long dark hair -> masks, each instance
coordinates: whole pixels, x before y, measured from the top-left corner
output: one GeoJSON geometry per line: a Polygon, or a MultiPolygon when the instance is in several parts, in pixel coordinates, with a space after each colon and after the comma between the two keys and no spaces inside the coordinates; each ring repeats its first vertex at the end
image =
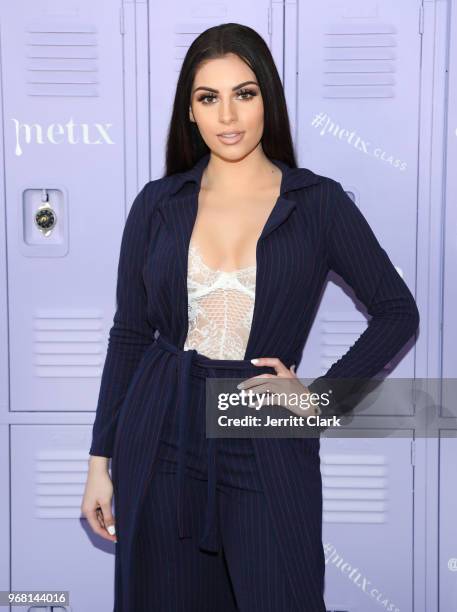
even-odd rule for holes
{"type": "Polygon", "coordinates": [[[236,23],[226,23],[206,29],[191,44],[184,59],[179,75],[168,133],[166,148],[166,176],[190,169],[209,149],[200,134],[197,125],[189,120],[189,107],[191,96],[191,90],[197,68],[202,61],[221,57],[228,53],[234,53],[247,63],[256,75],[264,103],[264,129],[261,142],[264,153],[267,157],[283,161],[292,167],[297,167],[290,130],[289,118],[282,84],[269,48],[263,38],[252,28],[236,23]]]}

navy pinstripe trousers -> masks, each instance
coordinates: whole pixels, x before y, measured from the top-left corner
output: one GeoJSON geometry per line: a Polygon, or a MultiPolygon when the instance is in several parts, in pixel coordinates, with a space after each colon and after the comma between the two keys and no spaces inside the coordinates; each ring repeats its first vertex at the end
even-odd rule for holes
{"type": "Polygon", "coordinates": [[[187,500],[193,538],[179,539],[176,532],[176,506],[177,484],[173,468],[163,461],[159,461],[146,496],[141,520],[142,530],[138,552],[142,560],[141,573],[135,583],[137,611],[178,612],[296,612],[306,610],[306,606],[296,606],[267,510],[263,492],[236,488],[218,484],[217,493],[222,547],[219,553],[200,550],[196,537],[202,528],[206,498],[206,480],[192,477],[187,479],[187,500]]]}

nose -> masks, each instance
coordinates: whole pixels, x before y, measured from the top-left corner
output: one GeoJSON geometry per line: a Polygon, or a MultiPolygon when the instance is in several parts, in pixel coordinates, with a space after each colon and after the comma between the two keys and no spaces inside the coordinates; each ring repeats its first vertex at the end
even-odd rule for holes
{"type": "Polygon", "coordinates": [[[235,119],[236,119],[235,102],[230,98],[226,100],[222,99],[219,108],[219,120],[223,123],[229,123],[235,119]]]}

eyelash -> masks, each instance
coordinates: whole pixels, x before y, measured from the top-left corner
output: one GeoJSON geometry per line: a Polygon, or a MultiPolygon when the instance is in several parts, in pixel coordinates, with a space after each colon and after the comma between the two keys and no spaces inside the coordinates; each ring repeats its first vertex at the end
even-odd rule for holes
{"type": "MultiPolygon", "coordinates": [[[[239,95],[244,95],[249,94],[250,97],[241,99],[246,101],[250,100],[257,95],[256,91],[252,89],[240,89],[238,92],[239,95]]],[[[208,102],[204,102],[205,99],[216,99],[216,95],[211,93],[212,94],[204,94],[198,97],[198,101],[203,102],[201,103],[208,105],[212,103],[208,102]]]]}

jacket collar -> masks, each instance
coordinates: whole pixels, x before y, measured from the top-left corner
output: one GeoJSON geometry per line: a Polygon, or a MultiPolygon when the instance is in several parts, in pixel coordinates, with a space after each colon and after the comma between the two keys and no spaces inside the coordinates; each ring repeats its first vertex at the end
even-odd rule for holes
{"type": "MultiPolygon", "coordinates": [[[[281,183],[280,196],[292,191],[321,182],[321,177],[310,170],[305,168],[293,168],[281,160],[272,159],[270,161],[280,168],[283,174],[281,183]]],[[[192,168],[184,172],[176,173],[173,177],[173,186],[170,195],[174,195],[178,193],[183,186],[188,182],[193,182],[200,186],[203,172],[209,161],[210,157],[210,153],[206,153],[200,158],[192,168]]]]}

